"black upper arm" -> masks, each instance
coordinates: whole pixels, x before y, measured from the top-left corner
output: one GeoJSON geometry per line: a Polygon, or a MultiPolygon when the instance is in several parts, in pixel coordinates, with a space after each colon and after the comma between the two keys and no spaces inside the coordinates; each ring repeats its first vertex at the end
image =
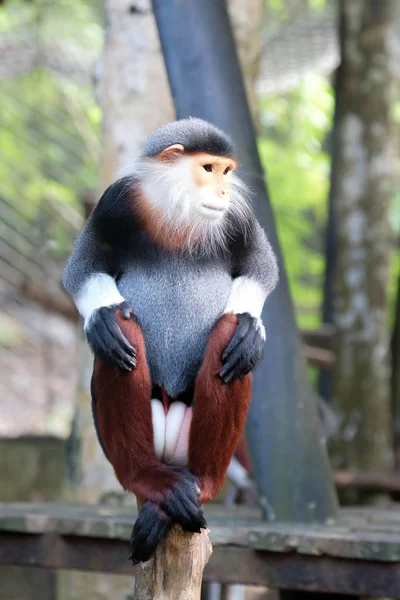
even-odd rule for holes
{"type": "Polygon", "coordinates": [[[63,284],[68,293],[72,295],[77,294],[86,280],[95,273],[102,272],[114,277],[118,276],[120,272],[125,250],[137,224],[135,220],[133,205],[134,201],[132,178],[123,178],[112,184],[104,193],[89,218],[83,230],[77,239],[74,250],[68,262],[63,275],[63,284]]]}
{"type": "Polygon", "coordinates": [[[264,231],[252,213],[245,227],[238,233],[232,242],[230,250],[232,259],[232,277],[246,276],[258,281],[266,290],[269,294],[274,288],[278,280],[278,267],[275,255],[264,231]]]}
{"type": "Polygon", "coordinates": [[[114,248],[121,246],[132,234],[138,226],[138,222],[135,216],[135,180],[131,177],[124,177],[114,183],[104,192],[92,214],[93,225],[97,235],[101,241],[109,245],[114,248]]]}

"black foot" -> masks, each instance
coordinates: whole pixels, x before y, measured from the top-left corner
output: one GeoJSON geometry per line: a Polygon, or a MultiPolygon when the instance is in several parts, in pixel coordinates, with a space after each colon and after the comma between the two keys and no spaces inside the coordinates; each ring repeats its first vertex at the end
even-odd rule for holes
{"type": "Polygon", "coordinates": [[[196,477],[187,471],[182,472],[183,477],[164,497],[160,504],[161,508],[167,513],[174,523],[179,523],[185,531],[199,533],[202,528],[206,528],[206,521],[199,500],[199,495],[200,491],[196,477]]]}
{"type": "Polygon", "coordinates": [[[196,533],[200,533],[201,529],[206,527],[206,523],[199,499],[200,492],[197,480],[192,474],[187,471],[179,469],[174,469],[179,475],[179,481],[164,496],[159,504],[149,500],[144,503],[134,527],[131,538],[129,559],[135,564],[149,560],[155,551],[158,544],[165,539],[174,524],[180,524],[185,531],[196,533]]]}
{"type": "Polygon", "coordinates": [[[150,501],[146,501],[141,510],[134,526],[130,542],[130,547],[129,560],[131,560],[133,565],[148,561],[155,551],[158,544],[164,540],[167,536],[172,527],[172,521],[158,505],[150,501]]]}

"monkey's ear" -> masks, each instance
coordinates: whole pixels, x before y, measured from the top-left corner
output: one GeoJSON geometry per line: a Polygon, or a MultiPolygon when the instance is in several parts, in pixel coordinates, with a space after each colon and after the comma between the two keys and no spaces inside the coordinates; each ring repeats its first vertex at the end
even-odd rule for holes
{"type": "Polygon", "coordinates": [[[184,146],[181,144],[173,144],[162,151],[160,155],[160,159],[163,161],[173,161],[184,153],[184,146]]]}

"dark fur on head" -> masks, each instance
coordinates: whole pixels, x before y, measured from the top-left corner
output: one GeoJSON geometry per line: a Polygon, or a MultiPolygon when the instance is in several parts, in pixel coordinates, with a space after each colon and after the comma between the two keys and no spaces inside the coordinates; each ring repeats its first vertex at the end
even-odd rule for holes
{"type": "Polygon", "coordinates": [[[153,133],[148,140],[142,153],[141,157],[151,157],[159,154],[168,147],[174,144],[183,144],[186,153],[198,153],[202,152],[217,156],[222,156],[231,158],[235,158],[235,147],[233,142],[228,135],[210,123],[198,118],[188,118],[169,123],[160,128],[153,133]]]}

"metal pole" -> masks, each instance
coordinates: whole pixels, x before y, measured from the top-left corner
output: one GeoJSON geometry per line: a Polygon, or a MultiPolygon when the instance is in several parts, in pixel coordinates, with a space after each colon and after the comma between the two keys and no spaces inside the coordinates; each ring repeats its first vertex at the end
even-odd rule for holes
{"type": "Polygon", "coordinates": [[[318,420],[315,402],[302,353],[286,276],[264,179],[264,174],[258,155],[255,135],[246,97],[225,1],[221,0],[153,0],[153,6],[173,97],[178,118],[196,116],[212,122],[231,135],[237,143],[243,178],[255,193],[254,209],[277,254],[281,271],[280,283],[267,302],[263,317],[267,332],[267,341],[264,361],[255,374],[253,399],[249,416],[247,434],[258,489],[265,516],[270,519],[324,521],[336,515],[336,498],[318,420]]]}

